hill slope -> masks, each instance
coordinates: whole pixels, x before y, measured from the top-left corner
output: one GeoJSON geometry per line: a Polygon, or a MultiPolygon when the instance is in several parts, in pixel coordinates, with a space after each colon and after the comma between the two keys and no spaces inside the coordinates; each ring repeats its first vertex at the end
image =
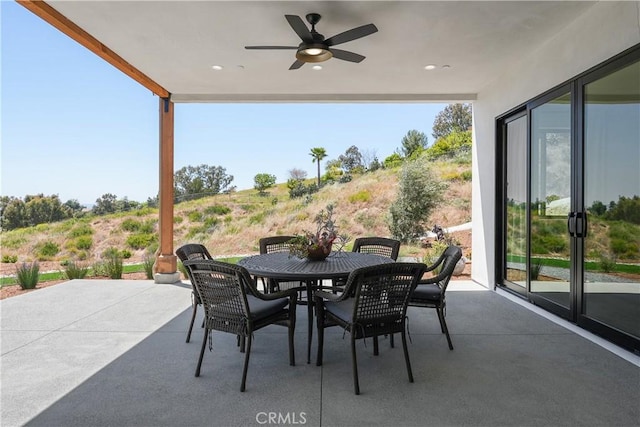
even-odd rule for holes
{"type": "MultiPolygon", "coordinates": [[[[174,209],[174,248],[189,242],[203,243],[216,256],[258,253],[258,238],[269,235],[294,234],[306,230],[313,230],[313,216],[330,203],[335,205],[335,218],[340,231],[354,238],[360,236],[389,236],[386,220],[390,205],[396,197],[398,182],[398,168],[364,174],[347,183],[327,185],[310,198],[290,199],[285,185],[281,184],[271,190],[268,196],[259,196],[255,190],[246,190],[226,195],[219,195],[177,204],[174,209]]],[[[2,255],[17,256],[19,262],[39,259],[43,263],[57,265],[67,259],[83,259],[90,263],[97,261],[108,247],[131,251],[129,262],[140,261],[157,247],[157,242],[149,241],[156,237],[158,214],[156,208],[137,211],[84,218],[11,231],[2,233],[2,255]]],[[[453,226],[471,221],[471,182],[460,180],[461,172],[470,170],[470,166],[451,163],[437,163],[435,169],[449,184],[444,203],[430,218],[429,225],[453,226]]],[[[470,249],[470,231],[454,234],[468,256],[470,249]]],[[[424,252],[423,248],[403,245],[401,255],[421,256],[424,252]]],[[[2,274],[13,274],[16,265],[2,263],[2,274]]]]}

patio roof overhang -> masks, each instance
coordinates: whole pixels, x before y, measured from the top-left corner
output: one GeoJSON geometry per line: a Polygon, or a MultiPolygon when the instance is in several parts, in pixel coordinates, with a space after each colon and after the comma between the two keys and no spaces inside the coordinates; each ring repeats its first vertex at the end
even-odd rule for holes
{"type": "Polygon", "coordinates": [[[160,97],[170,96],[173,102],[427,102],[472,101],[482,89],[496,80],[508,69],[548,40],[597,2],[536,1],[462,2],[440,1],[84,1],[73,2],[54,0],[47,1],[17,0],[17,1],[121,70],[160,97]],[[333,59],[323,63],[322,71],[314,71],[310,63],[295,71],[287,70],[295,59],[295,50],[245,50],[246,45],[274,45],[297,46],[300,41],[285,19],[284,14],[304,16],[312,11],[323,15],[316,29],[327,37],[361,25],[374,23],[379,31],[367,37],[343,44],[338,47],[367,56],[360,64],[333,59]],[[212,69],[213,64],[224,67],[218,71],[212,69]],[[426,65],[436,65],[435,69],[426,71],[426,65]]]}

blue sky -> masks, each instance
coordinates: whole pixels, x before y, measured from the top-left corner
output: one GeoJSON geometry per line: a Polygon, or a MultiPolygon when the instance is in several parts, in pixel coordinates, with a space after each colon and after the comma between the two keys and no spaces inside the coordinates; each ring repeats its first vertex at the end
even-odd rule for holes
{"type": "MultiPolygon", "coordinates": [[[[73,199],[90,205],[104,193],[113,193],[119,198],[142,201],[158,193],[158,98],[144,88],[13,1],[0,0],[1,31],[0,190],[1,195],[23,197],[28,194],[58,194],[62,201],[73,199]]],[[[432,143],[431,129],[435,117],[446,104],[175,104],[175,168],[201,164],[222,166],[234,179],[233,184],[239,189],[252,188],[256,173],[271,173],[281,182],[286,181],[289,170],[296,168],[306,170],[311,178],[316,175],[316,168],[309,153],[312,147],[324,147],[329,155],[325,160],[335,159],[352,145],[383,160],[400,146],[402,137],[411,129],[424,132],[432,143]],[[318,129],[305,125],[309,116],[323,118],[318,129]]]]}

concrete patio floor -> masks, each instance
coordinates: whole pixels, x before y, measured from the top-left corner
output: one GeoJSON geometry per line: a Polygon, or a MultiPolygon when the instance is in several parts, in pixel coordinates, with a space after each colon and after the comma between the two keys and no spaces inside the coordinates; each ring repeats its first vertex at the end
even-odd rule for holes
{"type": "Polygon", "coordinates": [[[448,322],[455,350],[448,349],[434,310],[409,308],[410,352],[415,382],[408,383],[400,340],[393,349],[382,339],[378,358],[372,355],[372,340],[358,342],[361,396],[354,396],[348,340],[338,328],[326,331],[324,365],[306,364],[306,308],[299,307],[296,334],[296,367],[288,366],[286,328],[272,326],[255,333],[245,394],[239,391],[243,360],[233,336],[215,332],[213,352],[206,351],[200,378],[193,377],[202,338],[199,315],[190,344],[184,342],[191,311],[189,284],[160,285],[150,281],[100,280],[76,280],[1,301],[1,426],[236,426],[269,425],[348,426],[570,426],[640,426],[640,358],[622,350],[622,358],[567,328],[505,297],[470,282],[452,282],[448,295],[448,322]]]}

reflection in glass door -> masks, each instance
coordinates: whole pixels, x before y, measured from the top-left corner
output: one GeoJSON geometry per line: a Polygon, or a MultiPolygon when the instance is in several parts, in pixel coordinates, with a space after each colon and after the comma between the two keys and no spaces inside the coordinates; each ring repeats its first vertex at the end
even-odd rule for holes
{"type": "Polygon", "coordinates": [[[568,311],[559,314],[570,317],[571,300],[570,287],[570,243],[567,228],[567,216],[572,205],[571,192],[571,145],[572,141],[571,128],[571,95],[567,92],[531,109],[531,188],[529,201],[530,215],[530,292],[568,311]]]}
{"type": "Polygon", "coordinates": [[[527,225],[526,213],[527,175],[527,117],[524,115],[506,123],[506,143],[504,148],[506,152],[506,188],[505,192],[506,210],[505,230],[506,250],[506,270],[503,277],[511,283],[526,289],[526,259],[527,225]]]}
{"type": "Polygon", "coordinates": [[[582,319],[589,319],[614,329],[620,333],[640,338],[640,60],[584,85],[584,206],[588,213],[587,230],[584,246],[584,269],[582,305],[582,319]]]}

